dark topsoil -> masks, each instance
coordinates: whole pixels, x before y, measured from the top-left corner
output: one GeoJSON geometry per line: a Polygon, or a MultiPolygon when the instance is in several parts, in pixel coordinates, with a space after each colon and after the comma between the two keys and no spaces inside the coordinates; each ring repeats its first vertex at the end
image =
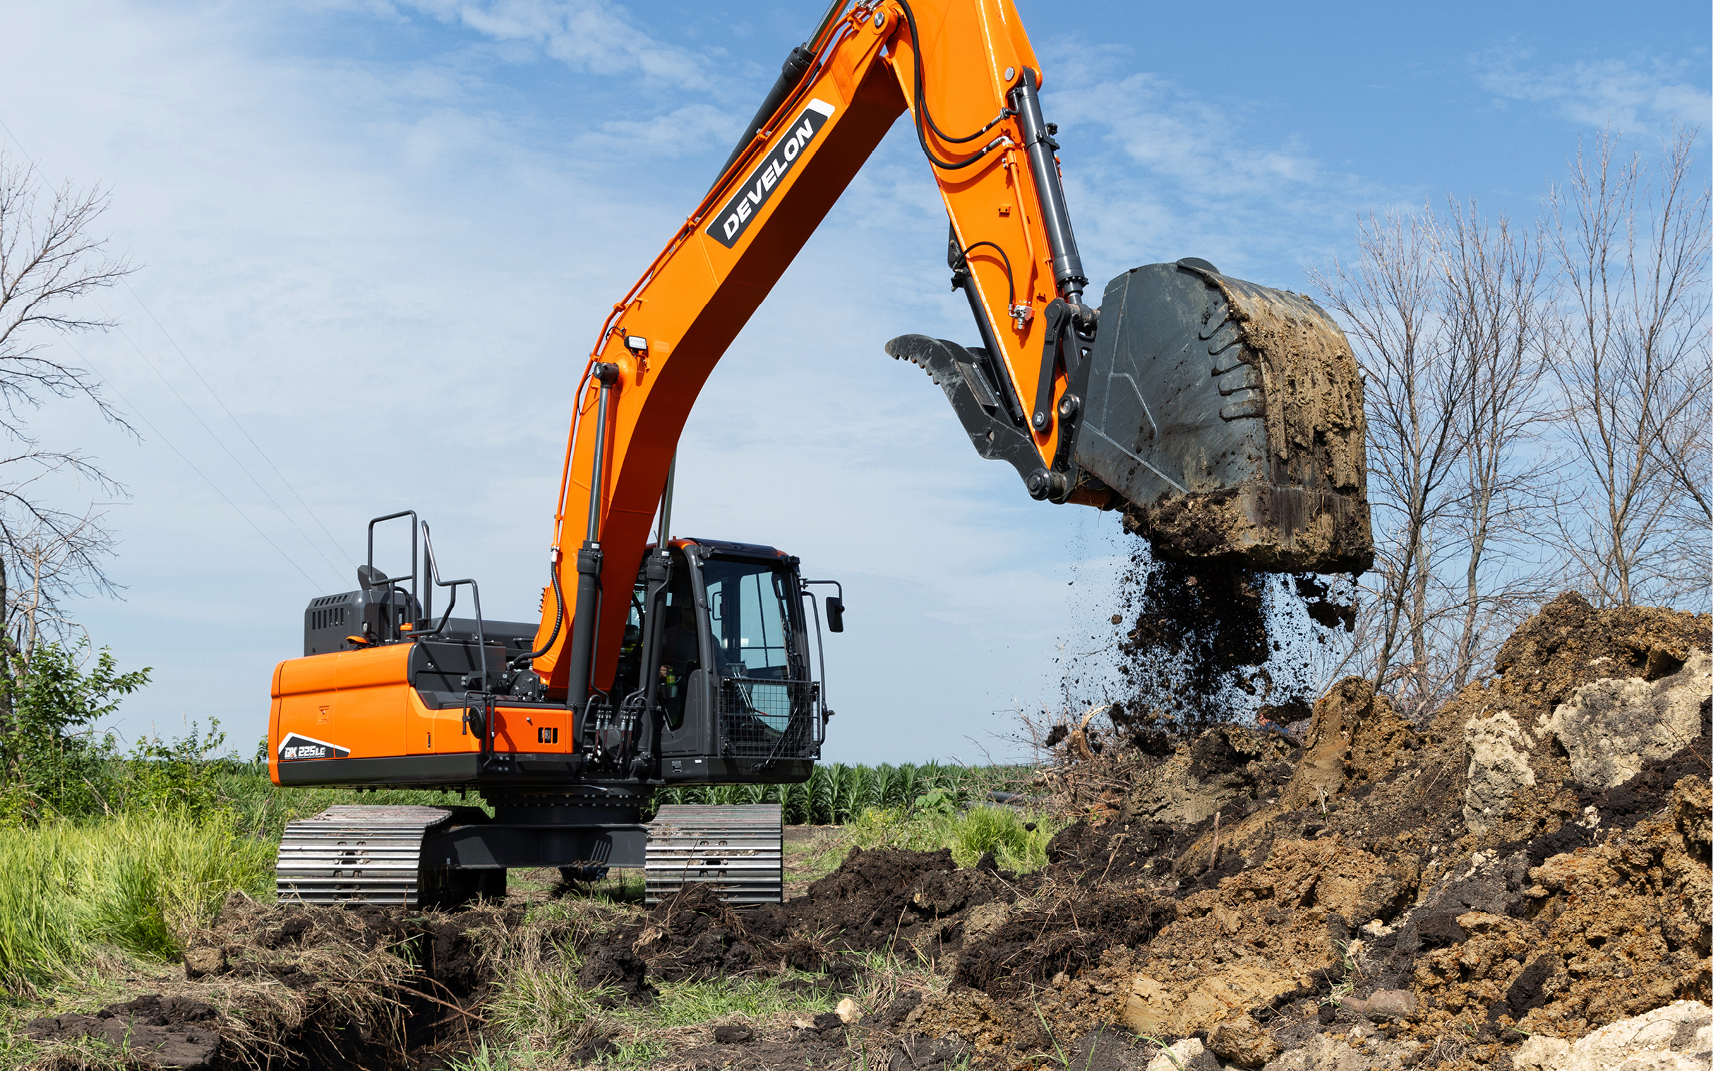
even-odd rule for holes
{"type": "MultiPolygon", "coordinates": [[[[581,954],[580,980],[616,1001],[651,1003],[657,982],[796,971],[805,991],[857,993],[870,951],[890,949],[946,978],[944,990],[907,993],[850,1025],[827,1013],[785,1029],[726,1024],[671,1062],[685,1068],[865,1066],[923,1070],[958,1067],[1141,1069],[1154,1048],[1132,1028],[1160,1037],[1202,1036],[1229,1066],[1256,1066],[1318,1034],[1375,1035],[1351,1067],[1504,1067],[1527,1032],[1570,1037],[1678,999],[1709,1000],[1709,704],[1702,703],[1700,737],[1613,789],[1576,785],[1550,747],[1533,757],[1538,775],[1502,824],[1477,836],[1464,825],[1469,759],[1464,723],[1500,705],[1533,726],[1584,684],[1611,676],[1663,679],[1708,642],[1709,618],[1654,610],[1597,611],[1570,594],[1550,603],[1503,647],[1498,678],[1471,686],[1421,727],[1405,723],[1361,680],[1345,680],[1320,699],[1302,739],[1229,726],[1211,728],[1158,757],[1111,745],[1091,762],[1062,757],[1048,783],[1072,799],[1080,782],[1126,785],[1053,838],[1046,870],[1022,877],[984,865],[959,870],[948,852],[852,851],[839,869],[787,904],[734,911],[696,885],[648,911],[612,912],[604,924],[565,935],[581,954]]],[[[395,1026],[327,997],[270,1050],[242,1043],[207,999],[144,997],[89,1016],[36,1021],[37,1037],[128,1035],[157,1062],[187,1067],[431,1067],[468,1048],[490,979],[478,953],[484,929],[522,925],[521,914],[489,907],[439,917],[238,905],[206,947],[187,956],[193,980],[266,970],[289,988],[325,985],[305,957],[240,955],[233,948],[406,948],[413,967],[391,984],[395,1026]]],[[[574,1057],[598,1062],[613,1046],[597,1037],[574,1057]]]]}

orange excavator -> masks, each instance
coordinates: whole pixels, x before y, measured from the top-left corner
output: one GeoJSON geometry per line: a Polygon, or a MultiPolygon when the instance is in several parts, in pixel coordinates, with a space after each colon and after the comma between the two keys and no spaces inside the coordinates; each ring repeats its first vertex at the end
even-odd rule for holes
{"type": "Polygon", "coordinates": [[[733,903],[780,898],[779,808],[662,807],[650,824],[639,818],[660,785],[796,783],[809,778],[830,716],[820,655],[822,608],[830,631],[842,631],[842,588],[819,600],[793,557],[767,546],[671,535],[672,459],[690,408],[717,361],[897,118],[906,111],[949,215],[948,266],[972,313],[979,345],[906,334],[885,344],[888,354],[918,365],[946,395],[980,456],[1011,463],[1033,499],[1114,509],[1163,556],[1280,571],[1358,572],[1371,564],[1360,381],[1345,336],[1310,299],[1231,278],[1199,258],[1133,268],[1111,280],[1091,304],[1061,180],[1056,128],[1041,113],[1042,69],[1011,0],[834,0],[815,31],[789,58],[712,187],[602,325],[577,387],[539,623],[485,620],[476,581],[441,578],[429,527],[410,511],[372,520],[358,590],[314,599],[305,612],[305,655],[278,664],[272,686],[270,771],[275,784],[476,790],[490,807],[339,806],[290,826],[280,848],[279,895],[318,902],[448,903],[503,891],[507,867],[557,867],[574,879],[614,866],[645,867],[651,898],[685,881],[713,881],[733,903]],[[409,530],[409,560],[388,575],[375,564],[376,531],[409,530]],[[474,616],[451,616],[464,591],[474,616]]]}

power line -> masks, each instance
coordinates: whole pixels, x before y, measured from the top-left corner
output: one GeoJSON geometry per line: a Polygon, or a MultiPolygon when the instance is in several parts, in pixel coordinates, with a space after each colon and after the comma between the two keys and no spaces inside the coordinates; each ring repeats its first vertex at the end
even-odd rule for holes
{"type": "Polygon", "coordinates": [[[241,517],[278,553],[314,587],[319,588],[318,583],[288,554],[204,472],[152,423],[139,407],[130,401],[108,376],[101,372],[85,354],[66,338],[66,345],[73,350],[132,411],[149,429],[207,483],[216,494],[241,517]]]}
{"type": "Polygon", "coordinates": [[[204,377],[198,368],[142,299],[136,294],[127,281],[121,281],[126,290],[151,319],[213,398],[256,451],[275,473],[330,541],[352,566],[356,564],[338,540],[261,447],[204,377]]]}
{"type": "Polygon", "coordinates": [[[128,333],[93,295],[89,295],[89,299],[96,304],[113,323],[114,328],[126,340],[193,418],[250,480],[271,504],[326,563],[337,577],[341,571],[311,539],[224,442],[207,424],[173,384],[147,355],[128,333]]]}
{"type": "MultiPolygon", "coordinates": [[[[164,443],[194,471],[278,553],[313,586],[319,586],[315,580],[288,554],[199,467],[154,425],[137,405],[129,400],[116,385],[112,378],[102,373],[84,353],[67,339],[67,344],[137,416],[164,443]]],[[[257,487],[274,507],[329,566],[338,575],[338,568],[277,502],[196,412],[161,371],[154,364],[123,328],[115,324],[120,332],[144,360],[144,361],[167,386],[209,435],[257,487]]],[[[126,283],[126,289],[156,324],[180,354],[234,423],[286,485],[337,547],[338,543],[327,531],[326,527],[303,500],[296,490],[255,442],[207,382],[153,313],[126,283]]],[[[4,120],[0,118],[0,127],[33,168],[38,166],[32,155],[25,148],[4,120]]],[[[95,301],[105,314],[105,308],[95,301]]]]}

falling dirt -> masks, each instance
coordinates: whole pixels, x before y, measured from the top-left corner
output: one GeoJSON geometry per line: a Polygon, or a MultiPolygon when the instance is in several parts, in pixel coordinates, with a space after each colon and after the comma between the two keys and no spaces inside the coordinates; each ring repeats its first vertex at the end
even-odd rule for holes
{"type": "MultiPolygon", "coordinates": [[[[1222,561],[1190,563],[1160,559],[1138,545],[1120,576],[1116,635],[1093,650],[1066,661],[1062,690],[1066,710],[1101,708],[1119,745],[1155,755],[1169,754],[1177,741],[1213,726],[1251,718],[1278,726],[1307,720],[1315,698],[1306,674],[1294,670],[1307,650],[1354,626],[1354,607],[1340,596],[1349,589],[1348,581],[1305,574],[1282,578],[1222,561]]],[[[1067,737],[1073,726],[1050,726],[1040,743],[1049,748],[1067,737]]],[[[1093,750],[1103,744],[1098,735],[1090,739],[1093,750]]]]}

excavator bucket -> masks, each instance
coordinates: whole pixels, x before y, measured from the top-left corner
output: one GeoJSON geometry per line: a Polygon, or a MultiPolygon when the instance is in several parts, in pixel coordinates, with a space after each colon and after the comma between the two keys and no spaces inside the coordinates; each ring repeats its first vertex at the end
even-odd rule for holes
{"type": "Polygon", "coordinates": [[[1367,500],[1362,384],[1351,350],[1340,328],[1310,298],[1224,276],[1203,260],[1132,268],[1106,285],[1092,347],[1068,374],[1067,394],[1079,399],[1058,407],[1064,444],[1049,473],[1023,432],[1003,413],[984,351],[915,335],[893,340],[887,351],[923,366],[945,391],[982,456],[1012,461],[1036,496],[1123,508],[1125,527],[1149,540],[1158,556],[1172,560],[1218,562],[1275,572],[1361,572],[1372,566],[1373,548],[1367,500]]]}

